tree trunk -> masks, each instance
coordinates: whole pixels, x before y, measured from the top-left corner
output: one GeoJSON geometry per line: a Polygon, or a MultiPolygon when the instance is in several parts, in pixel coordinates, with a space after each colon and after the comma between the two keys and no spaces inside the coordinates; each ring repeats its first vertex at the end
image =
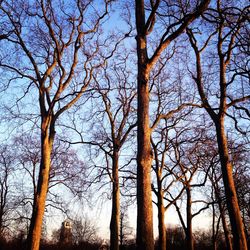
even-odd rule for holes
{"type": "Polygon", "coordinates": [[[220,203],[219,207],[221,206],[220,210],[222,222],[223,229],[225,237],[226,245],[227,250],[231,250],[233,249],[231,240],[230,236],[230,232],[229,232],[226,220],[224,211],[223,210],[222,206],[220,203]]]}
{"type": "Polygon", "coordinates": [[[225,190],[227,206],[229,214],[232,231],[233,237],[233,250],[247,250],[247,244],[244,231],[244,228],[238,203],[236,191],[234,183],[232,165],[229,159],[227,138],[226,137],[224,127],[224,117],[219,120],[220,121],[216,125],[217,138],[220,158],[223,179],[225,190]]]}
{"type": "Polygon", "coordinates": [[[148,112],[149,110],[149,99],[148,84],[145,84],[143,80],[138,77],[138,133],[137,137],[138,142],[137,157],[137,245],[138,249],[143,250],[153,250],[154,246],[153,230],[152,209],[151,179],[151,167],[152,157],[150,145],[150,139],[149,116],[148,112]]]}
{"type": "MultiPolygon", "coordinates": [[[[212,204],[212,213],[213,211],[212,218],[212,238],[213,250],[217,250],[217,242],[216,227],[215,219],[216,217],[215,206],[216,205],[212,204]]],[[[213,193],[212,194],[213,196],[213,193]]]]}
{"type": "Polygon", "coordinates": [[[145,25],[144,0],[138,0],[136,3],[136,8],[137,48],[138,65],[137,88],[138,107],[137,112],[138,123],[137,128],[137,240],[136,238],[137,245],[137,249],[142,250],[154,250],[153,224],[152,202],[151,185],[151,172],[152,156],[150,140],[151,132],[149,121],[149,85],[148,81],[149,75],[149,69],[147,63],[148,60],[146,44],[145,25]]]}
{"type": "Polygon", "coordinates": [[[191,209],[192,203],[191,192],[191,188],[189,186],[186,188],[187,200],[186,210],[187,222],[186,239],[187,249],[190,250],[194,250],[193,236],[192,231],[192,213],[191,209]]]}
{"type": "Polygon", "coordinates": [[[120,229],[119,227],[120,231],[120,236],[119,234],[120,242],[120,248],[121,250],[125,247],[123,246],[124,244],[124,231],[123,233],[124,227],[124,222],[123,224],[124,218],[124,214],[120,213],[120,229]]]}
{"type": "Polygon", "coordinates": [[[112,173],[113,181],[112,200],[112,210],[110,226],[110,249],[113,250],[119,250],[119,232],[120,212],[120,198],[119,183],[118,162],[119,158],[118,151],[117,152],[115,148],[112,160],[112,173]]]}
{"type": "Polygon", "coordinates": [[[226,249],[228,250],[232,250],[232,248],[233,250],[230,236],[230,232],[229,232],[225,216],[225,214],[222,203],[220,194],[218,188],[217,183],[215,183],[215,193],[217,200],[221,217],[223,229],[226,243],[226,249]]]}
{"type": "Polygon", "coordinates": [[[166,250],[166,229],[164,221],[165,221],[165,208],[163,202],[163,193],[162,189],[159,189],[158,192],[158,220],[159,226],[158,224],[159,236],[159,243],[158,249],[161,250],[166,250]]]}
{"type": "Polygon", "coordinates": [[[45,209],[46,198],[48,189],[49,179],[50,166],[51,158],[51,154],[54,138],[54,136],[49,136],[47,131],[42,132],[41,139],[41,158],[39,174],[38,181],[37,189],[35,195],[33,205],[33,209],[32,214],[29,231],[27,242],[28,246],[28,250],[39,250],[41,234],[43,218],[45,209]]]}

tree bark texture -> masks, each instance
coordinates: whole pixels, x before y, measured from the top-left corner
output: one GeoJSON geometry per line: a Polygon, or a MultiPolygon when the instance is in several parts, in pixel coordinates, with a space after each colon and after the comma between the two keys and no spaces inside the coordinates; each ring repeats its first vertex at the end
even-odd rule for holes
{"type": "Polygon", "coordinates": [[[148,84],[138,77],[138,84],[139,82],[138,91],[138,133],[137,164],[137,217],[137,245],[138,249],[143,250],[151,250],[154,248],[153,227],[152,201],[151,186],[151,171],[152,155],[150,145],[150,139],[149,116],[149,101],[148,103],[149,95],[148,84]]]}
{"type": "Polygon", "coordinates": [[[137,117],[138,121],[137,128],[137,237],[136,241],[138,250],[154,250],[153,224],[152,200],[151,187],[151,172],[152,156],[150,140],[151,132],[149,121],[149,85],[148,81],[149,77],[149,71],[147,63],[148,59],[146,45],[145,24],[144,1],[142,0],[138,0],[136,3],[136,10],[137,46],[138,68],[137,84],[138,102],[137,117]]]}
{"type": "Polygon", "coordinates": [[[112,159],[112,173],[113,181],[112,186],[113,184],[112,195],[112,210],[110,226],[110,249],[113,250],[119,250],[119,233],[120,213],[120,199],[119,180],[119,158],[118,151],[114,149],[114,151],[112,159]]]}

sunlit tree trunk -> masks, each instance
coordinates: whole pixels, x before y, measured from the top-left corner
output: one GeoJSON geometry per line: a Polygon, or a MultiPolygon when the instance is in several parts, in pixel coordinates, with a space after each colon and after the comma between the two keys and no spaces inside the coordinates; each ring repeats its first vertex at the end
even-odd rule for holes
{"type": "Polygon", "coordinates": [[[152,69],[159,59],[161,54],[173,40],[183,33],[188,25],[198,17],[207,8],[210,1],[206,0],[202,1],[200,5],[196,7],[195,11],[186,15],[186,17],[174,32],[168,32],[172,29],[169,25],[170,30],[164,32],[156,49],[150,59],[148,58],[147,47],[147,36],[151,33],[154,28],[157,10],[160,4],[160,0],[149,2],[152,8],[151,12],[147,17],[147,21],[145,21],[145,11],[144,0],[137,0],[135,3],[136,28],[137,32],[136,38],[137,44],[137,65],[138,69],[137,84],[137,96],[138,100],[137,107],[137,183],[137,249],[144,250],[154,250],[153,223],[152,204],[151,181],[151,175],[152,155],[150,143],[151,130],[149,122],[149,82],[150,70],[152,69]]]}
{"type": "Polygon", "coordinates": [[[137,223],[137,244],[141,250],[152,250],[154,247],[153,229],[152,210],[151,178],[151,172],[152,155],[150,145],[150,138],[149,115],[149,99],[148,78],[144,69],[142,65],[139,65],[138,82],[138,133],[137,164],[137,200],[138,204],[137,215],[138,216],[137,223]]]}
{"type": "Polygon", "coordinates": [[[120,213],[120,199],[119,180],[119,164],[118,160],[119,160],[118,150],[114,149],[114,151],[112,159],[112,175],[113,179],[112,182],[113,187],[112,194],[112,210],[110,226],[110,249],[113,250],[119,250],[119,233],[120,213]]]}
{"type": "Polygon", "coordinates": [[[138,68],[137,84],[138,100],[137,119],[138,117],[137,132],[137,249],[144,250],[154,250],[153,223],[152,204],[151,183],[151,173],[152,155],[150,143],[150,136],[151,134],[149,120],[149,72],[147,64],[148,57],[146,47],[145,22],[144,1],[136,1],[136,8],[137,46],[138,68]]]}
{"type": "Polygon", "coordinates": [[[228,144],[224,128],[224,117],[222,117],[216,125],[217,138],[221,164],[223,180],[225,189],[226,198],[227,206],[229,214],[233,237],[233,250],[247,250],[247,244],[245,234],[238,202],[236,190],[233,177],[233,172],[232,165],[229,158],[228,148],[228,144]]]}
{"type": "Polygon", "coordinates": [[[233,177],[233,167],[229,157],[227,136],[225,130],[225,114],[227,110],[227,92],[226,69],[227,63],[226,63],[222,48],[222,29],[220,26],[219,34],[218,49],[218,53],[220,61],[220,111],[216,120],[215,119],[216,133],[219,153],[222,172],[223,182],[224,183],[226,199],[230,220],[233,237],[233,250],[247,250],[247,244],[243,224],[239,207],[237,195],[233,177]]]}
{"type": "Polygon", "coordinates": [[[28,250],[39,250],[41,233],[46,200],[48,189],[51,160],[51,155],[54,139],[55,131],[52,125],[49,132],[49,123],[50,125],[49,118],[42,118],[41,131],[41,159],[39,172],[37,189],[34,195],[33,207],[31,221],[27,240],[28,250]]]}
{"type": "MultiPolygon", "coordinates": [[[[223,46],[223,42],[226,40],[223,36],[223,29],[224,25],[222,20],[219,24],[218,32],[218,36],[217,49],[219,61],[219,88],[220,92],[219,99],[219,111],[220,112],[216,113],[213,108],[210,104],[207,97],[203,84],[201,57],[201,51],[198,49],[194,35],[188,31],[188,33],[192,47],[193,47],[196,57],[196,62],[197,76],[195,79],[201,99],[203,105],[213,121],[216,128],[216,132],[218,148],[225,191],[227,207],[229,213],[230,221],[233,237],[233,250],[247,250],[247,243],[237,197],[236,190],[233,177],[233,167],[229,157],[227,136],[225,130],[225,117],[229,103],[228,105],[227,101],[227,88],[228,86],[226,76],[226,69],[229,62],[232,51],[232,49],[228,49],[227,53],[224,53],[223,46]]],[[[233,44],[234,38],[230,37],[232,42],[231,47],[233,44]]],[[[218,0],[218,5],[220,3],[218,0]]]]}

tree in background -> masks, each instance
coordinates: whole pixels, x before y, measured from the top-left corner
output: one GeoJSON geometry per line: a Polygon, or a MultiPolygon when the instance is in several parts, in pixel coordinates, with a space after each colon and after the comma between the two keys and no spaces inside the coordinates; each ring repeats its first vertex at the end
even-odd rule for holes
{"type": "Polygon", "coordinates": [[[127,203],[123,202],[121,205],[120,214],[120,220],[119,237],[119,242],[121,250],[123,250],[131,238],[132,234],[133,236],[133,231],[132,226],[131,228],[129,224],[128,211],[128,207],[129,207],[127,203]]]}
{"type": "Polygon", "coordinates": [[[250,99],[249,95],[245,94],[244,85],[248,84],[248,73],[240,69],[235,69],[232,65],[232,58],[236,59],[235,49],[236,51],[240,37],[238,35],[242,27],[246,25],[247,19],[247,12],[248,6],[244,5],[241,8],[218,1],[216,7],[208,11],[204,16],[205,21],[212,27],[207,39],[202,45],[199,44],[195,29],[187,29],[187,33],[189,38],[190,43],[195,55],[196,70],[191,74],[196,83],[202,104],[212,120],[215,126],[219,153],[227,204],[233,236],[233,245],[234,249],[247,250],[247,245],[245,233],[240,211],[233,175],[233,167],[228,146],[228,141],[225,122],[227,115],[235,120],[235,126],[238,130],[238,120],[232,114],[232,110],[239,104],[247,117],[249,113],[244,108],[244,102],[250,99]],[[216,42],[216,52],[212,54],[212,59],[216,67],[204,64],[202,58],[202,53],[211,46],[210,44],[216,42]],[[212,77],[214,73],[218,76],[216,80],[212,77]],[[240,80],[241,84],[236,85],[240,80]],[[206,77],[209,73],[211,77],[206,77]],[[214,81],[211,87],[211,81],[214,81]],[[208,87],[211,92],[206,89],[208,87]],[[216,97],[216,102],[213,101],[216,97]]]}
{"type": "Polygon", "coordinates": [[[15,203],[14,188],[14,182],[13,182],[15,171],[14,172],[15,164],[15,159],[13,155],[10,150],[10,146],[4,144],[0,146],[0,240],[3,240],[8,233],[8,229],[11,224],[12,219],[14,216],[15,203]]]}
{"type": "MultiPolygon", "coordinates": [[[[84,132],[77,127],[70,127],[76,134],[76,136],[80,137],[80,141],[73,141],[68,143],[73,144],[81,144],[89,146],[90,150],[96,152],[92,160],[96,165],[95,169],[98,169],[100,173],[94,179],[102,178],[107,175],[112,184],[111,193],[112,207],[110,225],[110,248],[115,250],[119,249],[119,234],[120,212],[120,191],[119,172],[123,167],[124,164],[119,163],[124,146],[131,137],[130,135],[136,126],[135,116],[133,114],[136,93],[132,79],[133,79],[130,67],[128,66],[129,62],[128,56],[123,50],[123,54],[119,52],[116,57],[109,62],[108,66],[103,67],[104,70],[94,76],[95,85],[90,101],[94,103],[91,107],[89,114],[84,115],[84,110],[77,120],[83,120],[91,120],[89,133],[86,136],[86,131],[87,123],[84,132]],[[100,166],[97,164],[98,158],[102,155],[105,163],[100,166]],[[85,118],[81,119],[83,115],[85,118]]],[[[94,180],[92,184],[96,182],[94,180]]]]}

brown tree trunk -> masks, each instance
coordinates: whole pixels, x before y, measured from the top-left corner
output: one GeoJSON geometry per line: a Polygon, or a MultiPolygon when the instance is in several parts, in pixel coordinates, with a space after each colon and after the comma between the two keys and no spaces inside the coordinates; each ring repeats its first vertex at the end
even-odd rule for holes
{"type": "Polygon", "coordinates": [[[186,212],[187,220],[186,235],[186,239],[187,249],[190,250],[194,250],[194,246],[192,230],[192,213],[191,209],[192,205],[191,190],[192,189],[188,186],[186,189],[187,199],[186,212]]]}
{"type": "Polygon", "coordinates": [[[118,152],[115,148],[112,160],[112,173],[113,181],[112,200],[112,210],[110,226],[110,249],[113,250],[119,250],[119,232],[120,212],[120,200],[119,181],[119,171],[118,167],[119,167],[118,163],[119,157],[118,152]]]}
{"type": "Polygon", "coordinates": [[[233,250],[247,250],[247,244],[244,231],[244,227],[243,225],[240,211],[235,187],[234,183],[232,165],[229,158],[228,149],[228,145],[226,136],[224,128],[224,117],[222,117],[216,125],[217,138],[220,158],[223,179],[225,190],[227,206],[229,214],[232,231],[233,237],[233,250]]]}
{"type": "MultiPolygon", "coordinates": [[[[38,181],[37,189],[35,195],[33,204],[33,208],[31,220],[28,237],[27,242],[28,250],[39,250],[41,234],[43,218],[44,214],[46,199],[47,194],[48,190],[49,178],[50,167],[51,157],[51,153],[53,145],[54,137],[54,130],[49,137],[48,129],[42,129],[41,141],[41,158],[39,174],[38,181]]],[[[45,126],[42,123],[42,128],[45,126]]]]}
{"type": "Polygon", "coordinates": [[[161,250],[166,250],[166,229],[164,221],[165,221],[165,208],[163,202],[163,193],[162,189],[159,189],[158,194],[158,221],[159,239],[159,243],[158,249],[161,250]]]}
{"type": "Polygon", "coordinates": [[[137,240],[136,238],[137,245],[137,249],[142,250],[154,250],[153,224],[152,199],[151,188],[151,173],[152,155],[150,141],[151,131],[149,121],[149,85],[148,81],[149,75],[149,69],[147,63],[148,59],[146,45],[145,24],[144,1],[136,1],[136,10],[137,46],[138,68],[137,84],[138,102],[137,116],[138,120],[137,129],[137,240]]]}
{"type": "Polygon", "coordinates": [[[152,156],[151,152],[150,143],[149,113],[149,95],[148,84],[146,83],[138,76],[138,133],[137,137],[138,142],[137,157],[137,245],[138,249],[143,250],[153,250],[154,246],[153,229],[152,199],[151,188],[151,168],[152,156]]]}

